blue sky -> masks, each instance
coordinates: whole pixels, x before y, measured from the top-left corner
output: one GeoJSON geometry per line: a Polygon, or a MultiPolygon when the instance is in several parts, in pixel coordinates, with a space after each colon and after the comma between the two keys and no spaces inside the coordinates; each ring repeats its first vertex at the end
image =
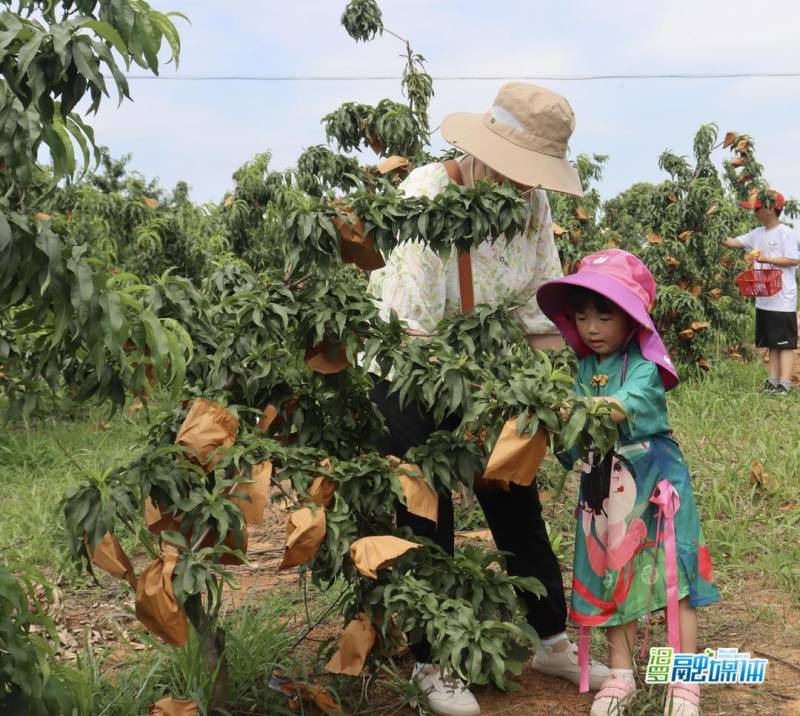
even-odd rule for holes
{"type": "MultiPolygon", "coordinates": [[[[410,39],[414,49],[424,55],[431,75],[550,75],[700,72],[800,72],[800,4],[794,0],[773,0],[762,13],[757,4],[735,0],[673,0],[669,2],[562,0],[558,2],[381,0],[385,26],[410,39]]],[[[345,101],[375,102],[384,97],[401,98],[399,81],[297,82],[212,82],[133,80],[133,101],[118,108],[112,100],[92,119],[99,142],[108,145],[114,154],[133,153],[131,167],[171,188],[179,179],[189,182],[195,201],[218,201],[232,185],[231,173],[258,152],[271,151],[276,170],[292,165],[303,148],[325,141],[319,118],[345,101]]],[[[571,152],[610,154],[600,192],[607,199],[635,182],[661,179],[656,158],[665,147],[689,155],[694,132],[701,123],[716,122],[721,129],[753,134],[769,182],[787,195],[800,197],[800,78],[777,79],[554,81],[538,82],[568,97],[578,121],[571,145],[571,152]]],[[[400,76],[402,44],[387,34],[368,44],[353,42],[338,22],[346,0],[149,0],[159,11],[179,10],[191,18],[191,25],[178,21],[183,43],[180,67],[163,66],[162,76],[214,75],[319,74],[330,75],[385,74],[400,76]]],[[[452,111],[483,112],[489,107],[502,81],[437,81],[431,112],[432,127],[452,111]]],[[[368,150],[362,161],[374,164],[375,156],[368,150]]]]}

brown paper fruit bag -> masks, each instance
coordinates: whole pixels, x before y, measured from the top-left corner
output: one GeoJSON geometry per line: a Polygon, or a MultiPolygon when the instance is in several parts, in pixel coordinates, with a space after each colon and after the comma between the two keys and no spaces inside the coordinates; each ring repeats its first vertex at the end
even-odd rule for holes
{"type": "Polygon", "coordinates": [[[169,698],[164,698],[149,707],[147,712],[149,716],[198,716],[198,708],[194,701],[180,701],[169,698]]]}
{"type": "Polygon", "coordinates": [[[411,165],[408,159],[399,155],[392,155],[378,164],[377,169],[381,176],[393,171],[402,170],[405,174],[410,169],[411,165]]]}
{"type": "Polygon", "coordinates": [[[313,348],[307,350],[305,356],[305,364],[315,372],[326,375],[336,374],[346,369],[350,364],[347,359],[345,346],[342,344],[336,344],[331,342],[326,339],[313,348]]]}
{"type": "MultiPolygon", "coordinates": [[[[341,257],[344,263],[353,263],[365,272],[380,269],[386,265],[379,251],[375,247],[373,241],[369,236],[364,237],[364,223],[359,219],[355,219],[351,225],[346,221],[334,216],[333,222],[340,236],[341,257]]],[[[347,205],[338,209],[348,215],[352,209],[347,205]]]]}
{"type": "Polygon", "coordinates": [[[171,513],[166,513],[157,521],[147,527],[153,535],[159,536],[166,531],[179,531],[181,523],[182,517],[171,513]]]}
{"type": "Polygon", "coordinates": [[[136,586],[136,576],[131,562],[114,535],[108,532],[92,551],[87,538],[85,538],[87,550],[93,565],[120,579],[125,579],[135,590],[136,586]]]}
{"type": "Polygon", "coordinates": [[[352,238],[348,240],[342,239],[341,244],[341,253],[343,262],[348,263],[352,263],[364,271],[368,272],[382,268],[386,265],[382,256],[375,246],[371,238],[362,236],[354,233],[352,238]]]}
{"type": "Polygon", "coordinates": [[[488,480],[498,480],[512,483],[523,486],[528,486],[532,484],[547,449],[547,433],[542,427],[533,435],[528,434],[518,435],[516,425],[518,419],[515,418],[506,422],[490,456],[483,479],[488,480]]]}
{"type": "Polygon", "coordinates": [[[145,523],[148,527],[160,520],[162,516],[161,511],[156,503],[153,499],[148,497],[145,501],[144,506],[144,517],[145,523]]]}
{"type": "MultiPolygon", "coordinates": [[[[326,476],[320,475],[313,480],[307,491],[308,498],[315,504],[320,507],[328,508],[333,500],[333,495],[336,489],[336,484],[326,476]]],[[[323,469],[329,471],[333,468],[329,459],[325,459],[319,464],[323,469]]]]}
{"type": "Polygon", "coordinates": [[[411,549],[417,549],[422,545],[392,536],[373,536],[359,539],[353,542],[350,547],[350,557],[360,574],[376,579],[378,570],[387,566],[411,549]]]}
{"type": "Polygon", "coordinates": [[[279,571],[305,563],[313,559],[325,536],[326,528],[325,510],[321,508],[314,510],[310,508],[302,508],[289,515],[287,526],[287,539],[283,561],[279,567],[279,571]]]}
{"type": "Polygon", "coordinates": [[[364,667],[367,658],[375,643],[377,635],[368,616],[362,612],[357,615],[356,619],[350,621],[339,638],[337,650],[327,664],[325,670],[332,673],[344,674],[356,677],[360,675],[364,667]]]}
{"type": "Polygon", "coordinates": [[[173,588],[172,579],[178,557],[176,553],[164,553],[160,558],[149,563],[137,580],[135,610],[137,618],[146,626],[149,631],[173,646],[182,646],[188,641],[188,620],[184,609],[178,605],[173,588]]]}
{"type": "Polygon", "coordinates": [[[262,432],[268,432],[272,426],[278,427],[282,420],[275,405],[269,404],[264,409],[262,414],[257,424],[257,429],[262,432]]]}
{"type": "Polygon", "coordinates": [[[191,448],[195,454],[187,457],[200,464],[208,473],[222,457],[211,454],[221,447],[230,447],[234,444],[238,430],[238,419],[217,402],[200,398],[193,401],[176,438],[176,444],[191,448]]]}
{"type": "Polygon", "coordinates": [[[324,476],[318,476],[313,481],[309,487],[307,492],[308,496],[313,503],[321,507],[329,507],[332,501],[336,488],[335,482],[324,476]]]}
{"type": "Polygon", "coordinates": [[[257,525],[264,525],[264,514],[268,499],[273,467],[271,461],[264,461],[252,466],[251,482],[237,484],[232,494],[232,500],[239,508],[248,524],[257,525]]]}
{"type": "Polygon", "coordinates": [[[388,456],[388,459],[405,495],[407,510],[411,513],[429,520],[438,524],[438,496],[436,492],[423,478],[421,469],[416,464],[404,463],[394,456],[388,456]]]}

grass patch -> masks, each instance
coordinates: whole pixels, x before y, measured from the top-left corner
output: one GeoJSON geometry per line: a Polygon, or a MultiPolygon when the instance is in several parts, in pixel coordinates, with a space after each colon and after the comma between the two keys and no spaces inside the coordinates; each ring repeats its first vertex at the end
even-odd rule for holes
{"type": "MultiPolygon", "coordinates": [[[[153,641],[146,657],[140,652],[133,652],[124,663],[110,664],[109,650],[86,649],[79,660],[79,667],[93,694],[91,712],[95,716],[127,716],[146,713],[149,705],[167,696],[180,700],[193,700],[200,705],[200,715],[204,715],[212,685],[197,634],[192,631],[189,642],[183,648],[175,648],[153,641]]],[[[245,713],[279,715],[296,713],[288,709],[286,698],[267,687],[274,666],[290,671],[295,662],[290,649],[295,639],[295,633],[287,628],[287,622],[295,612],[294,595],[276,591],[258,603],[247,603],[223,616],[221,622],[225,630],[229,675],[229,707],[232,713],[245,713]]]]}
{"type": "Polygon", "coordinates": [[[82,482],[85,474],[100,474],[114,467],[132,462],[145,444],[149,421],[142,410],[134,420],[121,413],[109,419],[108,408],[85,409],[79,418],[70,419],[54,416],[35,421],[27,427],[9,426],[0,433],[0,515],[0,551],[8,561],[35,564],[51,577],[76,576],[70,562],[62,514],[58,506],[67,489],[82,482]]]}
{"type": "Polygon", "coordinates": [[[705,533],[715,564],[716,578],[724,590],[743,579],[752,578],[785,590],[794,598],[800,598],[800,509],[797,492],[800,469],[800,442],[797,437],[800,423],[800,390],[785,397],[762,395],[757,391],[765,377],[761,363],[742,364],[728,363],[721,366],[711,379],[701,385],[684,384],[670,396],[671,423],[688,463],[705,533]],[[758,462],[770,478],[765,486],[753,483],[750,477],[752,462],[758,462]]]}

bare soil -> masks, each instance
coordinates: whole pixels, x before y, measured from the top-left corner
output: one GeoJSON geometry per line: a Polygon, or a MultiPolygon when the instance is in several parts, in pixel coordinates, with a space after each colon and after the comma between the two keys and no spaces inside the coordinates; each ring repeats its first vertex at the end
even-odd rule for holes
{"type": "MultiPolygon", "coordinates": [[[[798,606],[783,592],[753,581],[738,584],[724,595],[721,603],[699,611],[701,648],[736,647],[741,651],[769,659],[765,683],[760,686],[708,686],[703,689],[703,713],[707,716],[800,716],[800,620],[798,606]]],[[[133,615],[133,593],[124,583],[101,576],[101,586],[89,585],[62,595],[53,608],[66,658],[74,657],[87,637],[92,644],[112,647],[109,665],[121,664],[147,648],[141,639],[141,627],[133,615]]],[[[526,668],[516,682],[520,688],[508,694],[490,686],[474,690],[485,716],[569,716],[588,713],[592,695],[581,695],[573,684],[526,668]]],[[[285,512],[276,507],[269,507],[264,525],[250,528],[248,556],[252,564],[233,568],[239,588],[229,592],[231,608],[235,608],[247,599],[257,599],[278,589],[285,590],[299,584],[297,569],[278,574],[277,569],[282,557],[285,532],[285,512]]],[[[417,711],[400,705],[393,694],[376,688],[372,703],[376,712],[410,716],[417,711]]],[[[333,623],[323,624],[310,635],[312,639],[330,635],[340,628],[336,618],[333,623]]],[[[665,643],[664,626],[654,623],[651,644],[665,643]]],[[[487,531],[470,534],[471,539],[490,539],[487,531]]],[[[399,662],[410,673],[412,660],[407,656],[399,662]]],[[[571,584],[571,574],[565,565],[564,584],[571,584]]],[[[298,629],[305,625],[287,622],[287,628],[298,629]]],[[[136,564],[137,571],[143,566],[143,559],[136,564]]],[[[661,715],[661,708],[650,712],[661,715]]]]}

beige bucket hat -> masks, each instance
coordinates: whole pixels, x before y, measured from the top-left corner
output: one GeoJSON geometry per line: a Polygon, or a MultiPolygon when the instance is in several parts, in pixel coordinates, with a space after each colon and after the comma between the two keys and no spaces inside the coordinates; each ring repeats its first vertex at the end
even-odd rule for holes
{"type": "Polygon", "coordinates": [[[560,95],[547,89],[523,82],[509,82],[501,88],[491,109],[484,114],[456,113],[449,115],[442,121],[441,134],[447,142],[477,158],[502,175],[523,185],[543,188],[582,197],[582,188],[576,168],[567,160],[568,141],[575,127],[575,115],[568,101],[560,95]]]}

